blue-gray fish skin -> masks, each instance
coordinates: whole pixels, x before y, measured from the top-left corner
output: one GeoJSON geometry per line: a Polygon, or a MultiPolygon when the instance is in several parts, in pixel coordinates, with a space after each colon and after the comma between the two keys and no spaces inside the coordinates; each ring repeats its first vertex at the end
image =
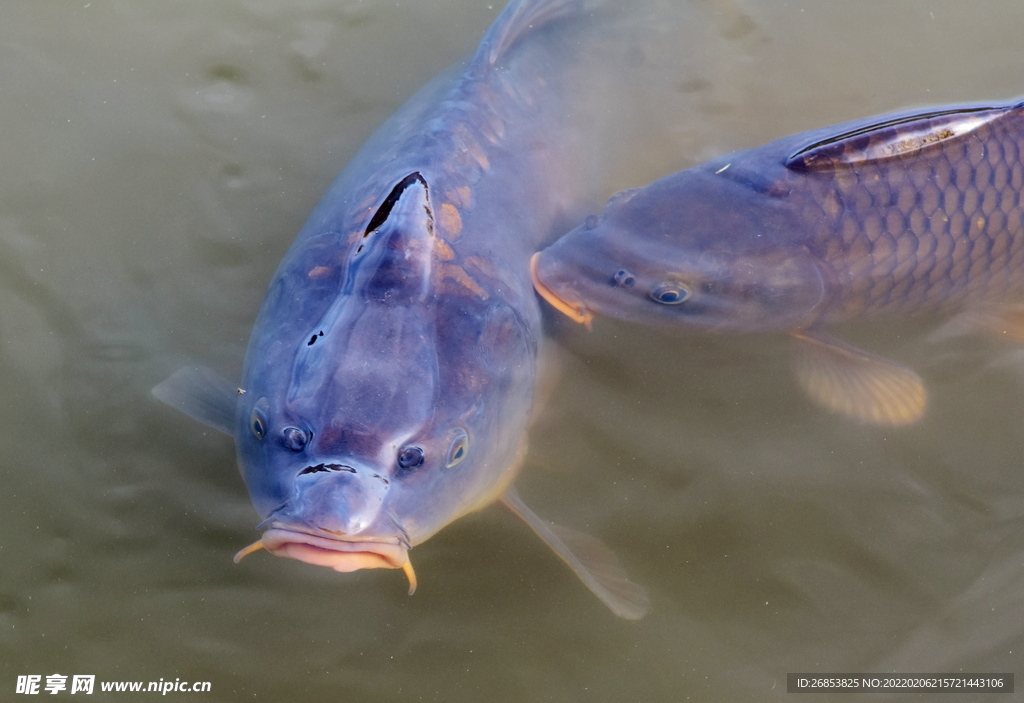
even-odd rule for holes
{"type": "Polygon", "coordinates": [[[798,378],[808,392],[827,407],[870,422],[901,424],[916,421],[924,411],[927,394],[913,371],[830,338],[820,331],[821,325],[867,314],[969,311],[994,315],[1024,297],[1024,162],[1024,103],[952,106],[872,118],[784,138],[755,149],[731,154],[612,197],[602,215],[575,229],[537,256],[533,263],[536,289],[564,312],[584,323],[595,313],[641,322],[732,332],[790,331],[799,341],[798,378]]]}
{"type": "Polygon", "coordinates": [[[240,466],[254,504],[270,530],[286,529],[324,536],[361,536],[413,546],[456,518],[497,499],[511,481],[531,406],[540,326],[526,265],[530,252],[547,236],[566,196],[550,185],[547,159],[558,156],[561,126],[552,106],[558,103],[557,72],[534,45],[508,48],[509,67],[495,65],[490,47],[515,30],[516,10],[567,9],[566,2],[514,2],[498,20],[464,73],[414,97],[369,141],[326,194],[278,268],[253,330],[243,370],[243,395],[235,426],[240,466]]]}
{"type": "Polygon", "coordinates": [[[612,554],[589,543],[587,560],[572,554],[578,535],[553,531],[524,506],[510,486],[522,460],[537,374],[541,319],[528,268],[529,257],[563,228],[585,189],[576,162],[580,143],[565,118],[565,61],[571,53],[549,35],[582,10],[575,0],[514,0],[500,15],[463,71],[439,78],[416,95],[371,138],[322,199],[276,271],[253,331],[232,411],[215,398],[230,395],[227,384],[208,380],[206,371],[184,370],[153,390],[157,396],[201,420],[222,427],[229,416],[242,474],[266,532],[235,559],[258,549],[343,571],[367,568],[403,568],[416,588],[408,551],[457,518],[500,499],[529,524],[619,616],[641,618],[649,605],[644,590],[627,581],[612,554]]]}

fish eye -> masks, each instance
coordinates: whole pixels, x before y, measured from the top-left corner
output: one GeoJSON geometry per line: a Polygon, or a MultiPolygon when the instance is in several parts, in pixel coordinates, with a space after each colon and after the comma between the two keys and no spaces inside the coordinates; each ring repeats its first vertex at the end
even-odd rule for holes
{"type": "Polygon", "coordinates": [[[260,398],[255,404],[250,416],[249,425],[251,431],[256,438],[262,441],[266,435],[268,427],[267,413],[269,409],[269,404],[266,398],[260,398]]]}
{"type": "Polygon", "coordinates": [[[254,436],[259,440],[263,440],[266,434],[267,422],[265,415],[261,408],[257,407],[252,412],[250,419],[250,428],[254,436]]]}
{"type": "Polygon", "coordinates": [[[418,446],[411,445],[402,449],[398,455],[397,462],[400,468],[407,469],[415,468],[423,464],[425,460],[424,450],[418,446]]]}
{"type": "Polygon", "coordinates": [[[691,296],[690,290],[682,284],[675,282],[662,282],[650,291],[650,297],[657,302],[666,305],[675,305],[681,303],[691,296]]]}
{"type": "Polygon", "coordinates": [[[301,429],[293,426],[285,428],[282,432],[284,445],[288,448],[294,451],[300,451],[305,447],[309,440],[309,434],[301,429]]]}
{"type": "Polygon", "coordinates": [[[612,280],[613,285],[620,287],[629,288],[633,287],[636,282],[636,278],[629,272],[623,269],[620,269],[613,275],[612,280]]]}
{"type": "Polygon", "coordinates": [[[459,430],[454,438],[449,448],[445,464],[445,468],[452,468],[463,460],[468,452],[469,442],[468,436],[464,430],[459,430]]]}

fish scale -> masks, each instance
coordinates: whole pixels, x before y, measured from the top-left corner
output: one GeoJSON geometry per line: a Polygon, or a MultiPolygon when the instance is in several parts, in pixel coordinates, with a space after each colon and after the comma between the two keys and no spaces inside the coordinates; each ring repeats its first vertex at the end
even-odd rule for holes
{"type": "MultiPolygon", "coordinates": [[[[812,240],[841,281],[845,281],[828,317],[830,322],[866,312],[902,312],[959,307],[1022,292],[1024,281],[1008,276],[1024,255],[1024,220],[1021,216],[1020,187],[1024,178],[1017,141],[1024,135],[1024,117],[1009,113],[994,124],[981,125],[968,140],[943,140],[919,150],[879,162],[847,163],[842,159],[833,160],[834,171],[804,173],[789,171],[783,180],[795,199],[804,198],[808,221],[821,220],[812,240]]],[[[906,130],[894,127],[868,137],[874,145],[898,143],[906,130]]],[[[843,147],[846,160],[855,158],[865,147],[850,144],[843,147]]]]}
{"type": "Polygon", "coordinates": [[[1020,145],[1024,135],[1024,102],[966,105],[898,113],[794,135],[751,150],[734,153],[612,197],[600,217],[593,217],[532,259],[535,289],[559,310],[588,325],[595,312],[634,321],[730,332],[789,331],[796,343],[795,367],[798,381],[813,399],[830,409],[871,423],[899,425],[917,421],[925,411],[927,396],[922,380],[911,369],[834,339],[822,329],[823,325],[866,315],[966,312],[982,323],[1024,338],[1018,307],[1024,300],[1024,216],[1021,199],[1024,177],[1020,145]]]}

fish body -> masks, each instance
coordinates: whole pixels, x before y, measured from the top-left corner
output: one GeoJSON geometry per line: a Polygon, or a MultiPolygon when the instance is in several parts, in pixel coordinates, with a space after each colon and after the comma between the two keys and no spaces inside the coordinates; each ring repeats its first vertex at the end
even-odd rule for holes
{"type": "MultiPolygon", "coordinates": [[[[580,13],[581,4],[570,0],[514,0],[500,15],[469,62],[424,88],[379,129],[332,185],[281,262],[257,318],[246,355],[240,387],[205,380],[206,372],[187,369],[155,389],[158,397],[203,420],[227,429],[235,438],[241,472],[265,530],[262,539],[237,557],[259,549],[344,571],[376,567],[405,569],[415,587],[408,551],[457,518],[501,499],[543,536],[540,522],[509,488],[523,458],[538,366],[541,320],[528,269],[529,256],[556,232],[584,190],[574,165],[577,140],[565,117],[564,55],[543,35],[554,23],[580,13]]],[[[647,608],[644,592],[626,580],[606,549],[602,554],[613,580],[589,585],[623,617],[640,617],[647,608]]],[[[587,580],[587,566],[571,553],[573,538],[554,536],[548,543],[587,580]]]]}
{"type": "Polygon", "coordinates": [[[732,332],[788,331],[798,341],[797,374],[806,391],[829,408],[871,422],[900,425],[920,418],[927,398],[915,372],[829,337],[821,326],[865,315],[971,311],[996,318],[1024,298],[1024,160],[1024,102],[964,105],[886,115],[791,136],[751,150],[734,153],[612,197],[602,215],[573,230],[536,257],[532,268],[539,293],[581,322],[598,313],[628,320],[732,332]]]}

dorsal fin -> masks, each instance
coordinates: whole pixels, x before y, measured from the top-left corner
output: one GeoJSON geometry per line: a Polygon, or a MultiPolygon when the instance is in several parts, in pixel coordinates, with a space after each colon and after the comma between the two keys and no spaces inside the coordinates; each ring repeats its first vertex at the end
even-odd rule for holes
{"type": "Polygon", "coordinates": [[[846,126],[837,133],[803,147],[788,157],[785,164],[787,168],[799,171],[814,171],[831,170],[841,166],[882,160],[916,154],[935,145],[963,138],[1020,107],[1015,104],[999,106],[969,106],[939,110],[931,110],[879,118],[846,126]]]}
{"type": "Polygon", "coordinates": [[[477,76],[483,76],[522,38],[554,21],[580,12],[585,3],[581,0],[516,0],[505,8],[485,35],[471,62],[469,71],[477,76]]]}

